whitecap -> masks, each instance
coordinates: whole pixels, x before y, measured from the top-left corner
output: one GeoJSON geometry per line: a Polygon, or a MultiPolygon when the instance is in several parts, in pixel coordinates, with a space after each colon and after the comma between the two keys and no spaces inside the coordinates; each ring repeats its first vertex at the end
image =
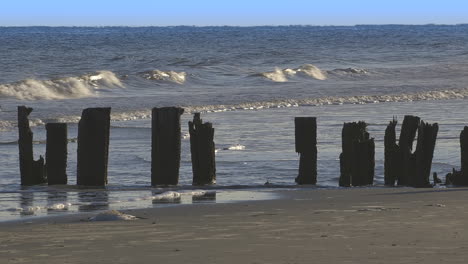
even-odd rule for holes
{"type": "Polygon", "coordinates": [[[109,71],[101,71],[96,73],[74,77],[68,77],[46,80],[28,79],[17,82],[5,84],[0,84],[0,97],[14,97],[21,100],[28,100],[47,99],[45,100],[79,98],[95,96],[96,94],[96,89],[103,87],[111,88],[116,87],[123,87],[123,85],[115,74],[109,71]]]}
{"type": "Polygon", "coordinates": [[[187,74],[185,72],[167,71],[162,71],[157,69],[151,71],[145,72],[141,75],[146,79],[151,80],[166,81],[170,81],[178,84],[182,84],[185,83],[187,74]]]}

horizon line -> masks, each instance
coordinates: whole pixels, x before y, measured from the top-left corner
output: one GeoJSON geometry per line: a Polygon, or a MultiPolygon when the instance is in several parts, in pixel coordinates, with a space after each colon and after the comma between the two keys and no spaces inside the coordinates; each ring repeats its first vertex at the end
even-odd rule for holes
{"type": "Polygon", "coordinates": [[[318,25],[308,24],[286,24],[270,25],[266,24],[262,25],[183,25],[185,24],[177,25],[0,25],[0,28],[15,27],[48,27],[52,28],[56,27],[67,28],[74,28],[78,27],[85,28],[98,28],[123,27],[134,28],[157,27],[194,27],[198,28],[211,27],[236,27],[240,28],[259,27],[346,27],[369,26],[461,26],[468,25],[468,22],[464,23],[455,23],[451,24],[443,23],[432,23],[410,24],[389,23],[377,24],[348,24],[350,25],[343,24],[339,24],[335,25],[331,24],[318,25]]]}

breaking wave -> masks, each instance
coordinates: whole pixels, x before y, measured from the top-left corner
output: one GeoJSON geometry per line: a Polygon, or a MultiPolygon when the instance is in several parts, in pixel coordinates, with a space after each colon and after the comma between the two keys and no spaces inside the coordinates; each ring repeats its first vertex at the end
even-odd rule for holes
{"type": "Polygon", "coordinates": [[[93,74],[89,74],[76,77],[69,77],[47,80],[43,80],[29,79],[7,84],[0,84],[0,97],[14,97],[21,100],[54,99],[64,99],[79,98],[95,96],[97,91],[96,90],[102,87],[110,88],[117,87],[123,87],[123,85],[117,76],[113,72],[107,71],[100,71],[93,74]]]}
{"type": "Polygon", "coordinates": [[[148,80],[167,81],[173,82],[178,84],[182,84],[185,83],[187,74],[184,72],[166,71],[162,71],[157,69],[155,70],[149,71],[142,73],[142,77],[148,80]]]}
{"type": "Polygon", "coordinates": [[[289,77],[296,75],[303,75],[314,79],[321,80],[327,80],[327,73],[315,66],[310,64],[307,64],[293,69],[289,68],[281,69],[276,67],[275,70],[271,72],[266,72],[258,74],[272,81],[277,82],[287,82],[289,77]]]}

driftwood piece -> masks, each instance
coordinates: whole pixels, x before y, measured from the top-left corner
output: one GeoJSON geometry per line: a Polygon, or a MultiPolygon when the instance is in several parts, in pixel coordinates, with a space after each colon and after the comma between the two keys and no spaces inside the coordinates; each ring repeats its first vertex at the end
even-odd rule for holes
{"type": "Polygon", "coordinates": [[[33,139],[33,134],[30,128],[28,116],[32,111],[34,109],[23,106],[18,106],[18,127],[19,137],[18,141],[19,151],[19,157],[21,180],[21,185],[33,185],[42,184],[47,182],[47,178],[45,170],[44,161],[43,157],[40,156],[39,160],[35,161],[33,154],[33,147],[32,143],[33,139]]]}
{"type": "Polygon", "coordinates": [[[344,123],[342,134],[342,152],[340,156],[340,176],[339,185],[344,187],[353,186],[371,185],[373,182],[375,166],[375,146],[373,138],[369,138],[369,134],[366,130],[367,124],[364,122],[354,122],[352,123],[344,123]]]}
{"type": "Polygon", "coordinates": [[[204,123],[200,118],[200,113],[195,113],[193,121],[189,121],[188,124],[190,136],[190,144],[192,165],[193,177],[192,185],[201,185],[216,184],[216,170],[215,155],[214,130],[211,123],[204,123]]]}
{"type": "Polygon", "coordinates": [[[151,186],[162,185],[177,185],[179,180],[180,157],[181,153],[181,132],[180,117],[183,113],[184,109],[176,107],[165,107],[161,108],[152,108],[152,152],[151,181],[151,186]]]}
{"type": "Polygon", "coordinates": [[[67,154],[68,156],[67,147],[68,142],[67,139],[67,123],[47,123],[45,127],[47,132],[46,159],[46,168],[48,179],[48,185],[61,184],[67,184],[67,176],[66,172],[67,162],[67,154]]]}
{"type": "Polygon", "coordinates": [[[301,184],[316,184],[317,180],[317,126],[315,117],[295,117],[295,148],[296,152],[300,155],[299,167],[299,171],[298,175],[295,179],[296,183],[301,184]]]}
{"type": "Polygon", "coordinates": [[[77,164],[77,184],[85,186],[105,186],[107,183],[108,154],[109,144],[110,122],[110,116],[111,108],[88,108],[83,110],[81,118],[78,125],[78,144],[77,155],[78,159],[77,164]]]}

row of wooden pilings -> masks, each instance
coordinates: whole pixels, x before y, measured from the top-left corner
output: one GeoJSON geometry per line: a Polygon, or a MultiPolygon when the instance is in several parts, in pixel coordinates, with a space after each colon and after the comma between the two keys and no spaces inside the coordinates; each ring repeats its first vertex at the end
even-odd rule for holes
{"type": "MultiPolygon", "coordinates": [[[[384,141],[385,153],[384,175],[385,185],[394,186],[431,187],[430,176],[432,160],[438,131],[438,124],[427,124],[415,116],[405,116],[402,124],[400,136],[397,145],[396,136],[397,121],[393,119],[386,128],[384,141]],[[418,132],[416,148],[413,153],[413,143],[416,137],[418,132]]],[[[21,185],[52,184],[67,184],[67,123],[46,123],[47,139],[45,162],[42,156],[37,161],[33,159],[32,134],[29,125],[28,117],[33,108],[18,106],[19,149],[21,180],[21,185]]],[[[107,182],[107,170],[109,150],[110,116],[111,108],[88,108],[83,110],[78,126],[77,171],[77,186],[105,186],[107,182]]],[[[178,185],[181,151],[181,132],[180,117],[185,110],[177,107],[152,108],[151,186],[178,185]]],[[[366,128],[368,124],[361,122],[345,123],[342,130],[342,152],[340,156],[340,174],[339,185],[344,187],[373,185],[375,166],[375,145],[366,128]]],[[[214,131],[211,123],[203,123],[199,113],[195,113],[193,121],[189,121],[190,145],[193,175],[193,185],[207,185],[216,183],[216,173],[214,131]]],[[[295,150],[300,155],[298,175],[295,180],[298,184],[317,184],[317,121],[315,117],[295,117],[295,150]]],[[[468,127],[465,127],[460,136],[461,150],[461,171],[454,170],[446,176],[446,183],[456,185],[468,185],[468,127]]],[[[441,181],[434,174],[434,183],[441,181]]]]}

